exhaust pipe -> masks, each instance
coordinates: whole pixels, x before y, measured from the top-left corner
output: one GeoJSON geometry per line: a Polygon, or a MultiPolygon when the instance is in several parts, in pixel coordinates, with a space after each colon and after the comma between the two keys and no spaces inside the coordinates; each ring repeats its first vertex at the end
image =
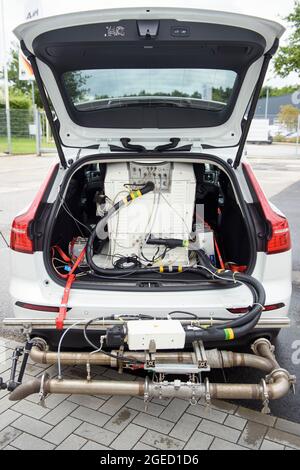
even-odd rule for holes
{"type": "MultiPolygon", "coordinates": [[[[227,367],[248,366],[270,372],[259,384],[234,384],[210,383],[207,378],[205,383],[185,382],[178,380],[172,382],[166,381],[150,382],[148,378],[143,381],[107,381],[56,379],[50,379],[46,373],[40,379],[35,378],[26,383],[20,385],[10,394],[9,399],[13,401],[21,400],[34,393],[40,392],[40,398],[44,397],[49,393],[97,395],[114,395],[143,396],[146,402],[152,398],[176,397],[190,400],[194,405],[198,399],[203,398],[209,403],[211,399],[258,399],[263,400],[265,413],[269,411],[268,404],[269,400],[278,399],[287,394],[291,386],[295,381],[295,377],[290,375],[288,371],[281,369],[275,358],[273,346],[265,339],[259,339],[251,346],[255,355],[213,350],[207,352],[207,357],[212,367],[227,367]]],[[[61,361],[66,364],[86,364],[87,358],[95,364],[111,365],[106,361],[113,359],[101,353],[96,353],[92,355],[88,353],[61,353],[61,361]]],[[[32,360],[50,364],[57,361],[57,353],[42,351],[35,347],[32,352],[32,360]]],[[[161,359],[186,360],[190,359],[190,353],[158,353],[157,356],[161,359]]],[[[128,352],[128,356],[140,359],[144,357],[142,353],[134,353],[128,352]]]]}
{"type": "MultiPolygon", "coordinates": [[[[258,369],[268,373],[273,369],[276,362],[274,356],[267,356],[267,349],[264,357],[257,355],[227,351],[221,351],[215,349],[206,351],[207,360],[211,368],[249,367],[258,369]]],[[[122,362],[101,352],[92,354],[88,352],[60,352],[60,363],[64,365],[85,365],[88,363],[91,365],[101,365],[116,368],[119,366],[118,362],[122,362]]],[[[166,353],[158,352],[154,354],[156,359],[159,363],[167,363],[180,364],[191,363],[193,360],[193,352],[175,352],[166,353]]],[[[31,350],[30,356],[34,363],[49,364],[54,364],[58,362],[58,353],[43,350],[38,346],[33,346],[31,350]]],[[[145,353],[129,352],[123,352],[121,356],[125,359],[134,359],[140,361],[145,361],[145,353]]],[[[111,351],[114,356],[118,356],[118,351],[111,351]]]]}

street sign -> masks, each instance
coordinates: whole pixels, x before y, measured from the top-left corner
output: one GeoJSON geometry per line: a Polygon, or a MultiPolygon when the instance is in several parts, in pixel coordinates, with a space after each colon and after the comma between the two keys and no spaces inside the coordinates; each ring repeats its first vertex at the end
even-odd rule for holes
{"type": "Polygon", "coordinates": [[[21,50],[19,52],[19,80],[26,80],[26,81],[30,80],[34,80],[34,75],[31,64],[30,63],[21,50]]]}

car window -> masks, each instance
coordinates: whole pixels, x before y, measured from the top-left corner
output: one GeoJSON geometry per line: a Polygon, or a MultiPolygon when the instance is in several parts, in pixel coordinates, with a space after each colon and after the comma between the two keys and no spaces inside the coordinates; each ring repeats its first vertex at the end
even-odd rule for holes
{"type": "Polygon", "coordinates": [[[90,111],[94,109],[103,109],[116,107],[137,106],[165,106],[188,107],[219,111],[224,109],[228,103],[232,94],[237,74],[232,70],[183,68],[153,69],[103,69],[74,71],[63,73],[63,82],[69,97],[76,109],[82,111],[90,111]]]}

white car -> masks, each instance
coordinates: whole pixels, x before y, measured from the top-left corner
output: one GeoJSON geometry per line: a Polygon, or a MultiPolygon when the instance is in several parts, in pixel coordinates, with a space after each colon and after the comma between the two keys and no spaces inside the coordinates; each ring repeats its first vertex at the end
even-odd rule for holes
{"type": "Polygon", "coordinates": [[[289,326],[288,313],[291,295],[291,245],[288,221],[282,213],[268,201],[244,155],[244,145],[267,68],[284,30],[280,24],[263,19],[221,12],[191,9],[138,7],[84,12],[46,18],[21,25],[15,31],[24,53],[31,63],[57,146],[59,161],[51,170],[30,207],[13,221],[10,246],[12,271],[10,289],[15,317],[5,319],[6,326],[22,327],[28,338],[24,356],[30,353],[36,362],[59,363],[59,380],[44,377],[20,386],[23,377],[8,384],[13,401],[39,390],[45,395],[50,392],[144,395],[145,401],[154,396],[182,396],[194,402],[199,398],[261,398],[266,409],[269,398],[278,398],[287,392],[293,379],[276,364],[269,341],[282,329],[289,326]],[[129,369],[143,369],[157,377],[153,382],[92,382],[89,372],[86,380],[63,380],[60,364],[86,364],[89,371],[94,363],[129,369]],[[214,367],[231,367],[249,364],[270,373],[260,385],[211,384],[198,378],[214,367]],[[222,346],[254,341],[254,355],[219,351],[222,346]],[[169,373],[177,377],[173,383],[165,379],[169,373]],[[83,351],[88,345],[94,353],[83,351]]]}

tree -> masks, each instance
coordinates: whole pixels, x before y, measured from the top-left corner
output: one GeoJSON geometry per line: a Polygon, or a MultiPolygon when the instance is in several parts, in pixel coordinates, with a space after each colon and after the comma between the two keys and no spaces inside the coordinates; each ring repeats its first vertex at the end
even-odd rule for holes
{"type": "MultiPolygon", "coordinates": [[[[13,44],[10,52],[11,56],[8,67],[8,76],[10,87],[10,95],[20,97],[22,94],[24,98],[30,101],[32,100],[32,85],[30,81],[23,80],[19,80],[19,46],[13,44]]],[[[64,78],[65,85],[71,98],[75,101],[83,98],[86,91],[84,88],[85,83],[89,77],[79,72],[67,72],[64,78]]],[[[43,106],[36,82],[34,82],[34,88],[35,102],[39,108],[43,108],[43,106]]]]}
{"type": "Polygon", "coordinates": [[[298,117],[300,113],[299,109],[289,104],[280,107],[280,111],[278,115],[278,118],[279,122],[285,125],[290,132],[295,131],[297,127],[298,117]]]}
{"type": "Polygon", "coordinates": [[[269,91],[269,97],[275,97],[287,95],[293,93],[299,89],[299,85],[286,85],[288,86],[278,87],[274,87],[264,86],[261,91],[260,96],[260,98],[265,98],[267,94],[267,88],[269,91]]]}
{"type": "MultiPolygon", "coordinates": [[[[10,91],[12,95],[17,96],[23,95],[27,100],[31,100],[32,94],[32,86],[31,81],[19,80],[19,47],[13,43],[10,53],[11,57],[8,67],[8,77],[10,85],[10,91]]],[[[42,103],[40,97],[38,89],[34,81],[34,87],[35,101],[38,107],[42,107],[42,103]]]]}
{"type": "Polygon", "coordinates": [[[295,0],[294,11],[285,19],[292,25],[293,31],[289,38],[289,45],[280,47],[277,55],[276,55],[274,64],[275,70],[279,76],[284,77],[288,76],[292,72],[297,72],[300,77],[300,0],[295,0]]]}

